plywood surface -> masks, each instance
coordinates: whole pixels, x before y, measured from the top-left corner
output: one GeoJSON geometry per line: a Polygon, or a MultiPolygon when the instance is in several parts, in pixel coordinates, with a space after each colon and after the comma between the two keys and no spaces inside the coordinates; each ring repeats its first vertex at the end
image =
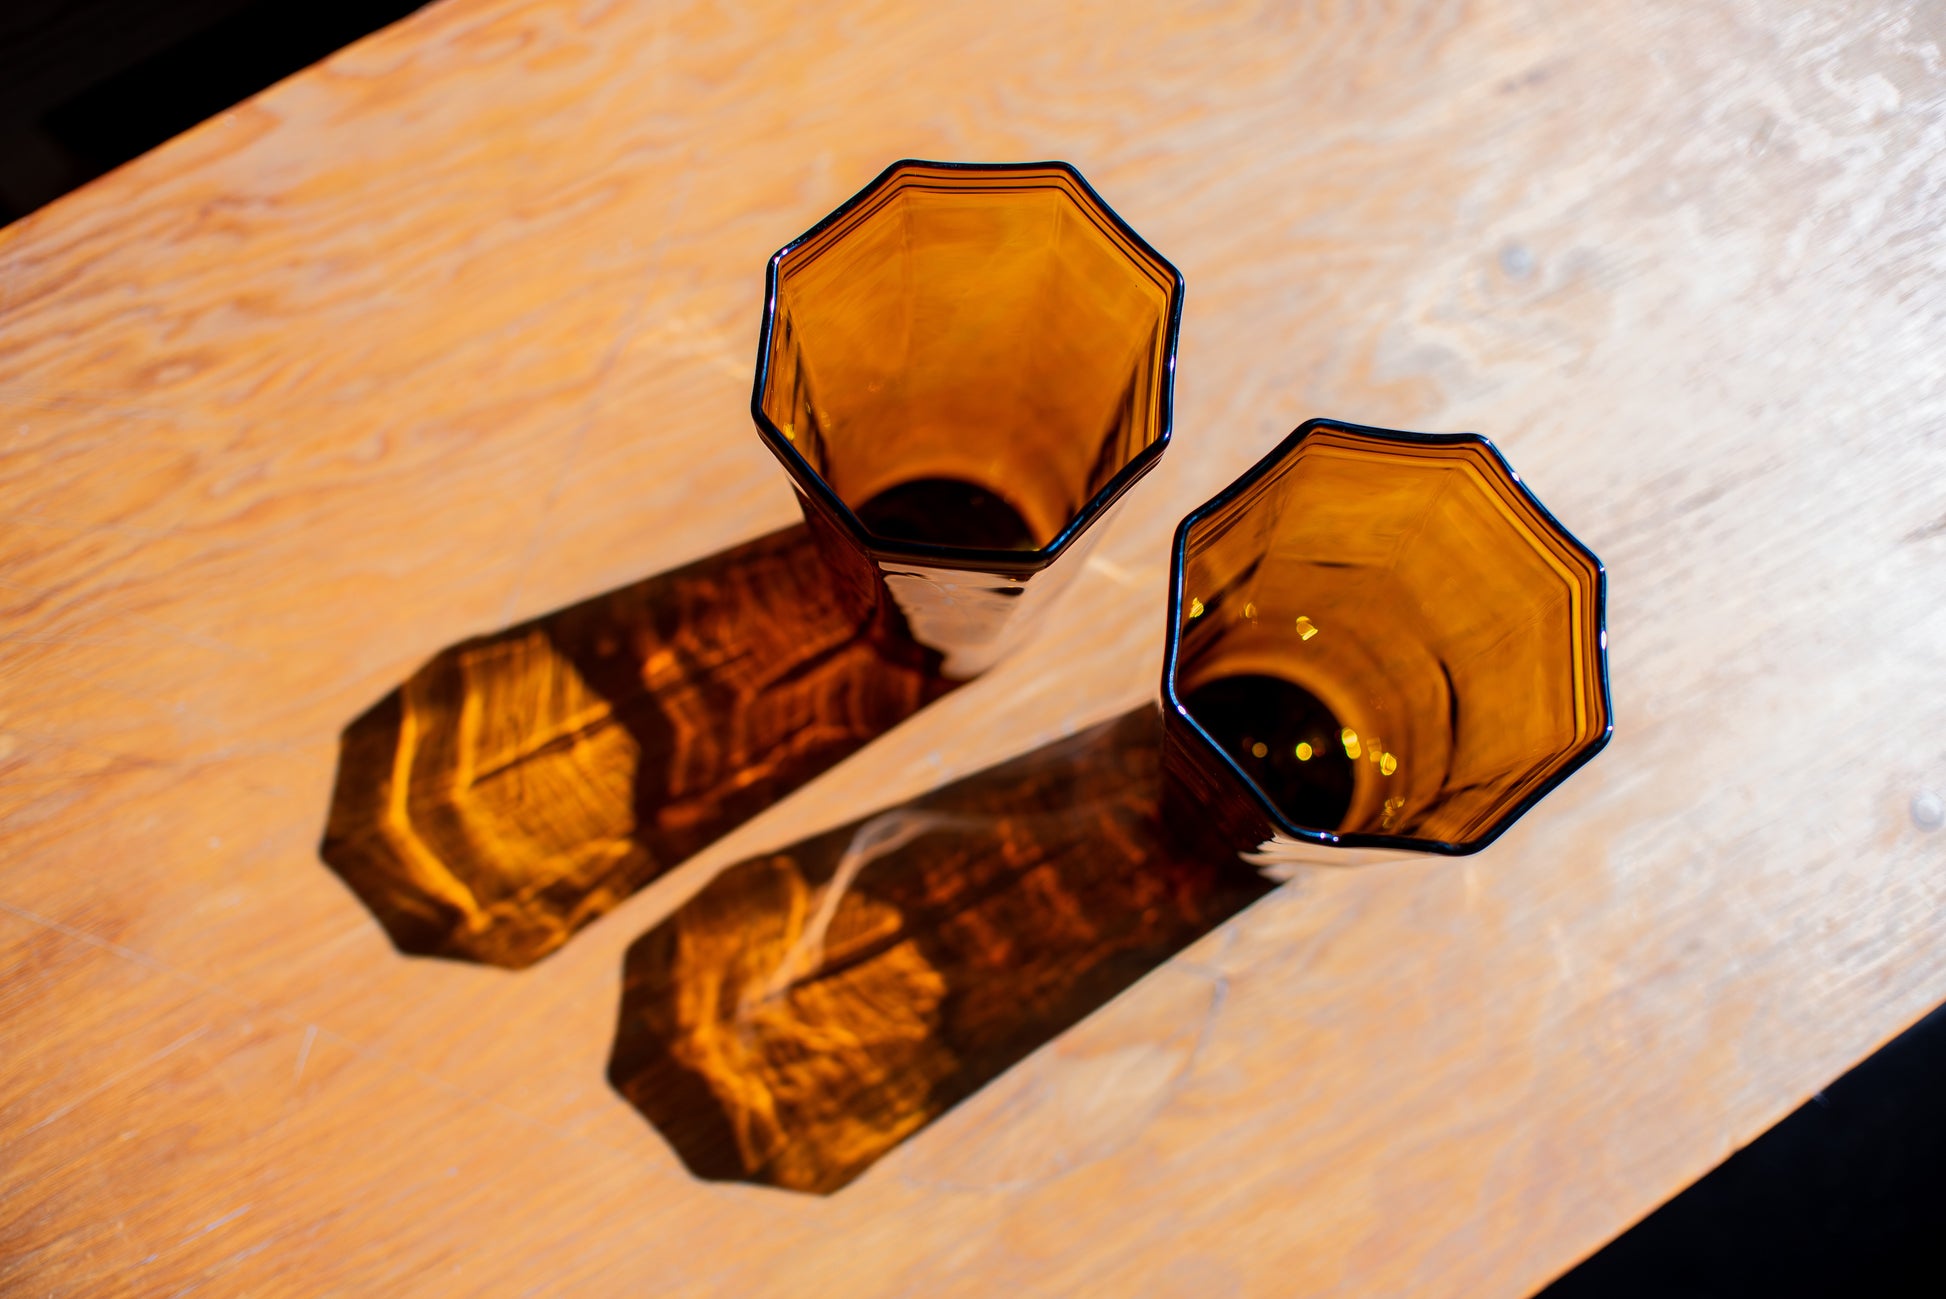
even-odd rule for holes
{"type": "Polygon", "coordinates": [[[5,1294],[1522,1295],[1583,1256],[1946,995],[1946,834],[1919,828],[1910,801],[1946,772],[1946,31],[1935,7],[1760,3],[1162,6],[657,4],[445,0],[4,231],[0,231],[0,1282],[5,1294]],[[1309,414],[1397,427],[1483,430],[1611,570],[1614,745],[1484,855],[1303,877],[1243,912],[828,1198],[698,1182],[604,1080],[624,948],[724,867],[1120,713],[1155,690],[1171,525],[1309,414]],[[1027,654],[935,705],[519,973],[402,957],[317,856],[340,729],[435,650],[785,525],[795,506],[745,413],[764,258],[896,157],[1070,159],[1188,278],[1175,440],[1027,654]]]}

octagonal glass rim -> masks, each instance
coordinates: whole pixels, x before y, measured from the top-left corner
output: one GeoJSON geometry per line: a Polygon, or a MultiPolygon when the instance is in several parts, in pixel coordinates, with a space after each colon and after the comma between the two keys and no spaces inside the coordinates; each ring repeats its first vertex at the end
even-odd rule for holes
{"type": "Polygon", "coordinates": [[[851,198],[773,254],[768,263],[751,404],[752,416],[762,438],[802,492],[825,506],[862,548],[882,558],[930,566],[1027,576],[1046,569],[1160,459],[1172,437],[1174,382],[1185,282],[1181,272],[1108,205],[1072,164],[1056,160],[1029,162],[949,162],[904,158],[890,164],[851,198]],[[1165,271],[1170,281],[1159,396],[1158,436],[1112,476],[1046,545],[1031,551],[951,547],[913,541],[895,541],[870,534],[854,513],[762,409],[770,371],[781,265],[787,257],[857,210],[904,171],[918,169],[973,173],[1060,171],[1115,230],[1165,271]]]}
{"type": "Polygon", "coordinates": [[[1384,429],[1327,418],[1313,418],[1298,427],[1233,483],[1182,519],[1172,542],[1165,656],[1162,678],[1163,702],[1208,756],[1234,773],[1279,833],[1302,842],[1326,846],[1403,850],[1457,856],[1474,854],[1487,847],[1552,791],[1605,748],[1613,736],[1614,724],[1609,674],[1606,616],[1607,570],[1596,555],[1539,500],[1490,439],[1478,433],[1419,433],[1384,429]],[[1605,726],[1543,781],[1476,836],[1458,842],[1401,835],[1324,831],[1295,825],[1247,772],[1212,738],[1181,702],[1176,687],[1180,648],[1187,548],[1192,529],[1242,495],[1282,464],[1314,432],[1327,430],[1384,443],[1437,446],[1470,445],[1483,448],[1551,530],[1590,563],[1596,574],[1594,594],[1597,690],[1605,726]]]}

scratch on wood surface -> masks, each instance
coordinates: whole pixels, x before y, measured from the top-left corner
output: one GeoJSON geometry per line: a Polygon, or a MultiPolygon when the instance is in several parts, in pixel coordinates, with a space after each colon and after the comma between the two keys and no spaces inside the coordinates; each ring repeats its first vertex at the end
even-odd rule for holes
{"type": "Polygon", "coordinates": [[[252,1205],[247,1203],[226,1213],[208,1223],[201,1228],[188,1234],[186,1239],[206,1234],[243,1215],[251,1209],[252,1205]]]}
{"type": "Polygon", "coordinates": [[[169,1299],[178,1299],[200,1287],[206,1282],[249,1258],[270,1248],[275,1240],[262,1240],[230,1255],[205,1270],[202,1277],[174,1292],[169,1299]]]}
{"type": "Polygon", "coordinates": [[[80,1106],[136,1073],[162,1060],[210,1031],[207,1025],[183,1035],[169,1044],[115,1073],[72,1098],[23,1131],[30,1134],[50,1125],[80,1106]]]}
{"type": "MultiPolygon", "coordinates": [[[[172,1245],[155,1251],[138,1261],[136,1267],[146,1267],[174,1253],[184,1246],[209,1234],[249,1212],[254,1206],[250,1203],[246,1203],[199,1227],[186,1232],[172,1245]]],[[[173,1292],[171,1299],[191,1292],[198,1288],[214,1274],[214,1268],[195,1280],[173,1292]]],[[[262,1242],[233,1257],[245,1257],[266,1247],[269,1242],[262,1242]]]]}
{"type": "Polygon", "coordinates": [[[306,1028],[294,1069],[293,1078],[297,1079],[302,1077],[311,1049],[316,1039],[318,1031],[316,1024],[309,1024],[306,1028]]]}
{"type": "Polygon", "coordinates": [[[52,919],[0,901],[0,910],[28,923],[50,930],[77,941],[112,953],[151,970],[186,979],[200,985],[204,982],[138,951],[99,937],[52,919]]]}

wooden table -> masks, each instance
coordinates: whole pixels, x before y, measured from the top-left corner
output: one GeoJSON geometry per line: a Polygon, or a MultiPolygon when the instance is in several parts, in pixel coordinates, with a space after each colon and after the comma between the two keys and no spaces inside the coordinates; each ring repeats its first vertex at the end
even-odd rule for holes
{"type": "Polygon", "coordinates": [[[0,233],[0,1290],[10,1294],[1523,1295],[1575,1262],[1946,996],[1946,834],[1921,829],[1912,799],[1946,787],[1946,40],[1934,8],[1775,2],[1300,6],[707,5],[444,0],[0,233]],[[1170,527],[1309,414],[1408,428],[1484,430],[1611,570],[1614,745],[1485,854],[1309,877],[1268,896],[828,1198],[698,1182],[603,1080],[623,948],[726,865],[1120,713],[1155,690],[1170,527]],[[745,410],[765,257],[897,157],[1070,159],[1188,277],[1175,447],[1133,497],[1038,642],[644,891],[525,973],[402,957],[316,855],[341,727],[436,649],[789,523],[795,505],[745,410]]]}

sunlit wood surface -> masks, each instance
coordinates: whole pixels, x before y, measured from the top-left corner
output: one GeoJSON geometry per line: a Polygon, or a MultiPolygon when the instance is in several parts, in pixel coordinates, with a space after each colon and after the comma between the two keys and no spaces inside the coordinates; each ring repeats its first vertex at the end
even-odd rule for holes
{"type": "Polygon", "coordinates": [[[25,1295],[1523,1295],[1596,1247],[1946,995],[1946,833],[1919,828],[1912,798],[1946,784],[1946,35],[1935,6],[1746,3],[1176,6],[648,4],[446,0],[0,233],[0,1292],[25,1295]],[[829,1196],[701,1182],[605,1081],[626,948],[723,869],[1137,706],[1158,679],[1166,543],[1174,521],[1314,413],[1403,428],[1482,430],[1609,567],[1617,737],[1610,749],[1483,855],[1303,877],[1244,911],[829,1196]],[[1188,278],[1175,441],[1028,652],[941,701],[519,972],[401,956],[318,854],[340,730],[437,650],[787,525],[795,505],[746,414],[764,258],[897,157],[1070,159],[1188,278]]]}

